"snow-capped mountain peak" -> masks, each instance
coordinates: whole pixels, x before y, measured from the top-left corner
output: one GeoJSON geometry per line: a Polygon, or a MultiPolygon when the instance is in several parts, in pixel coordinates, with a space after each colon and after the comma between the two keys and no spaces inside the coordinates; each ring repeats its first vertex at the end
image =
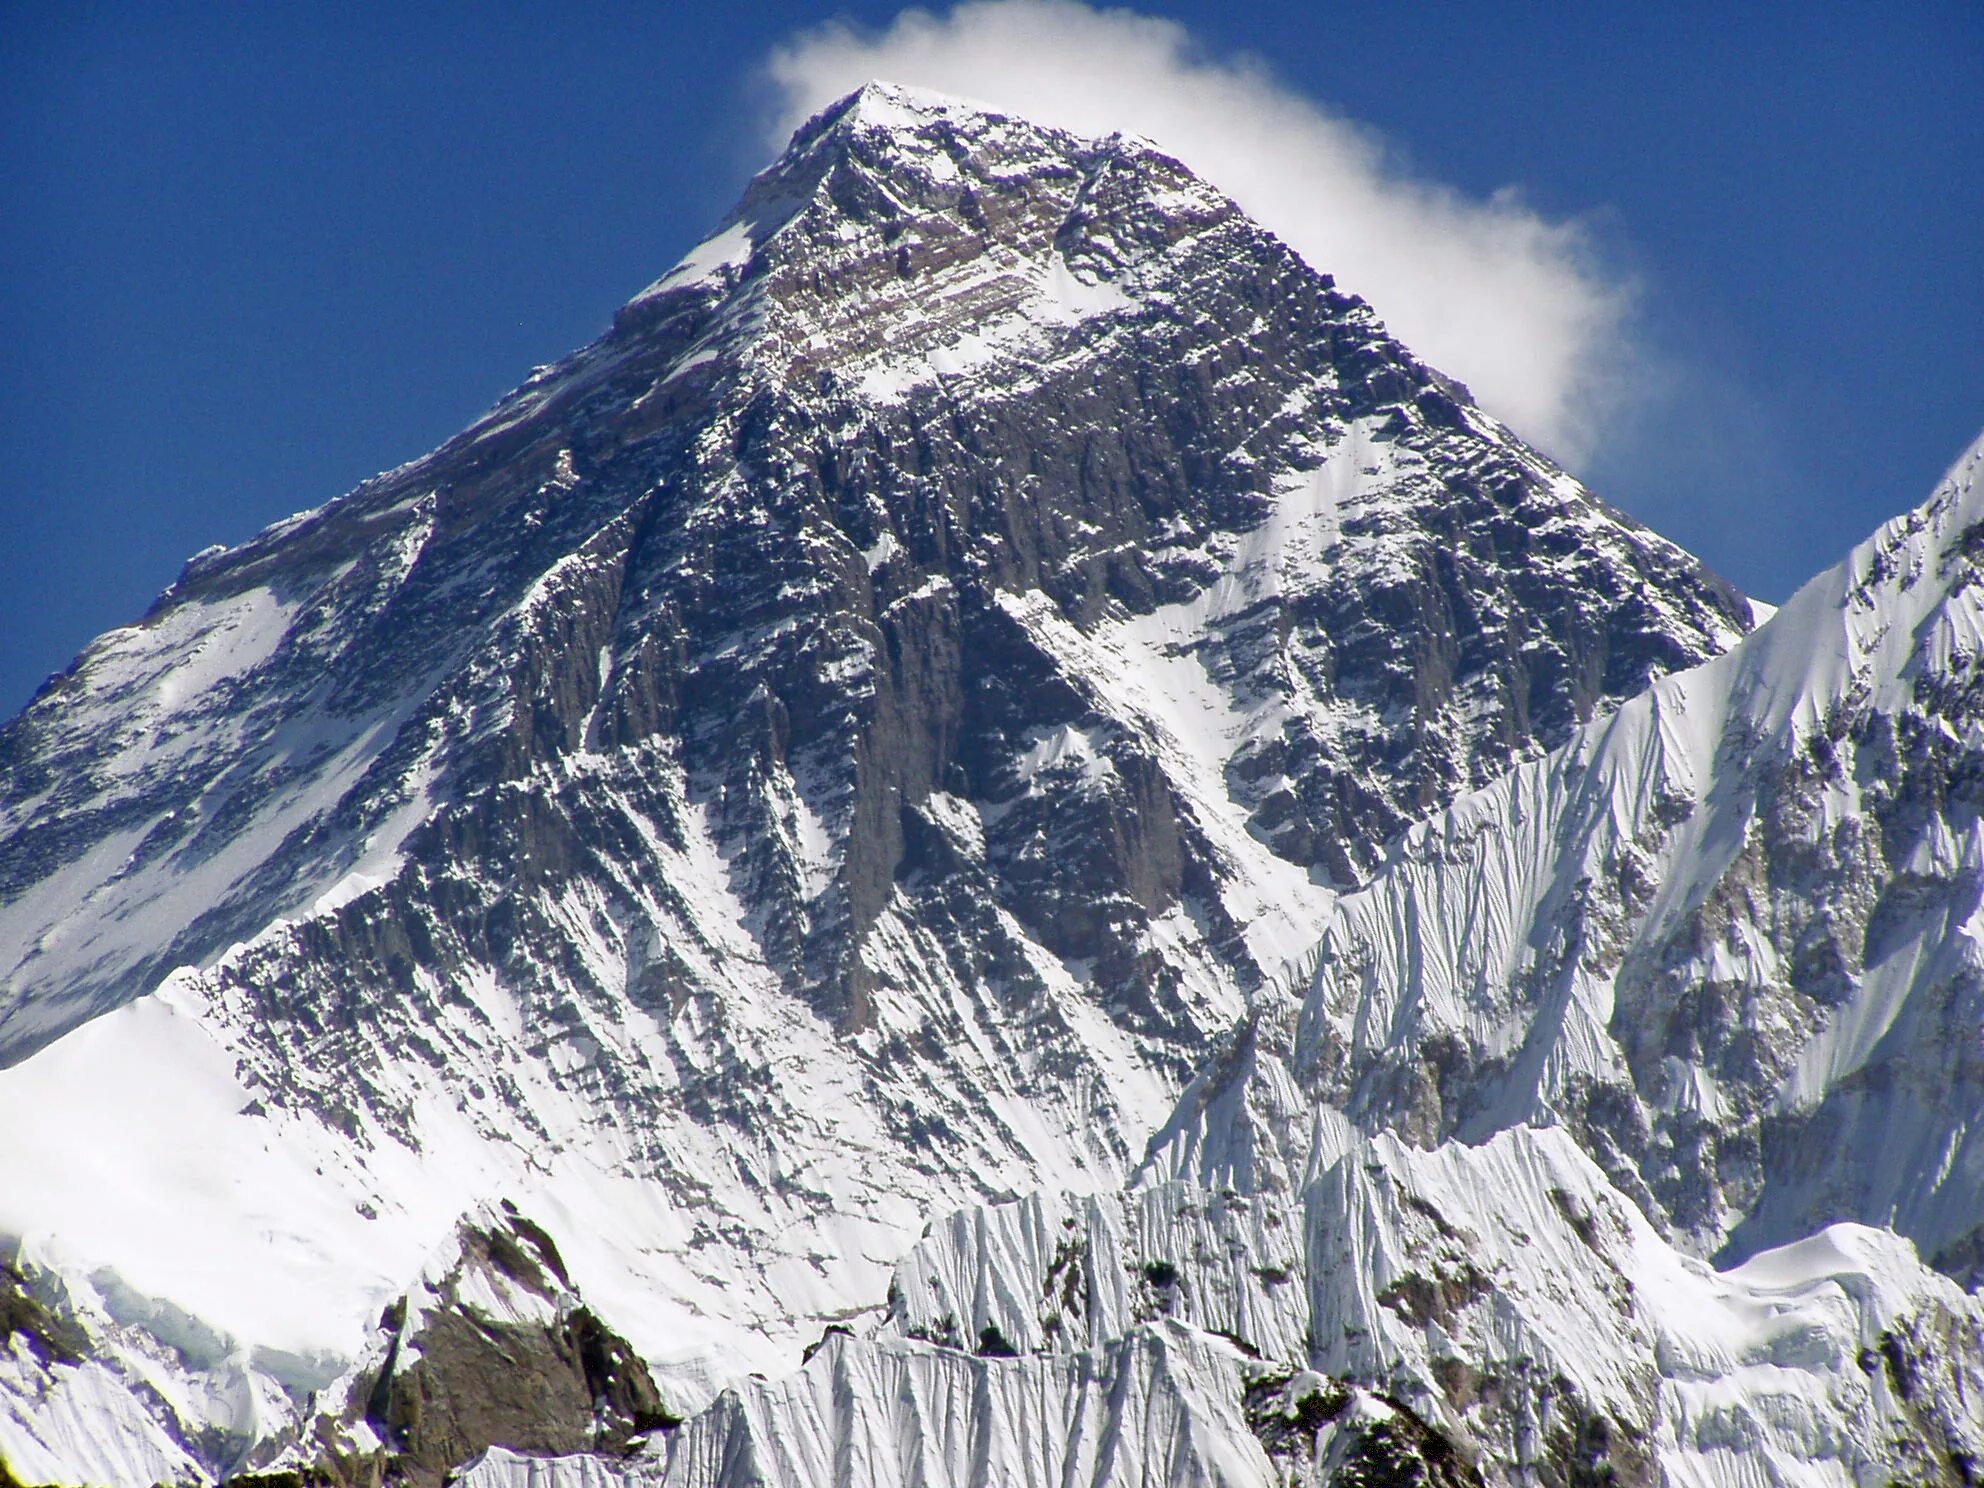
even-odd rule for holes
{"type": "MultiPolygon", "coordinates": [[[[138,624],[103,636],[0,734],[0,1112],[37,1139],[0,1149],[1,1300],[29,1319],[0,1388],[0,1450],[17,1476],[202,1481],[250,1469],[437,1474],[489,1443],[565,1452],[573,1474],[741,1483],[786,1414],[851,1401],[781,1482],[862,1431],[872,1480],[1045,1481],[1072,1462],[1237,1482],[1267,1459],[1323,1475],[1391,1448],[1493,1474],[1517,1428],[1426,1393],[1443,1353],[1387,1377],[1320,1337],[1273,1380],[1199,1312],[1115,1311],[1075,1353],[1012,1361],[889,1288],[937,1272],[910,1254],[931,1217],[1044,1190],[1093,1194],[1184,1179],[1283,1201],[1337,1172],[1336,1208],[1303,1198],[1311,1230],[1369,1212],[1358,1163],[1419,1161],[1353,1121],[1428,1140],[1560,1117],[1591,1160],[1556,1136],[1516,1135],[1478,1161],[1584,1190],[1610,1179],[1644,1212],[1617,1276],[1665,1275],[1748,1200],[1719,1198],[1705,1227],[1565,1111],[1567,1057],[1533,1039],[1546,1079],[1484,1071],[1465,1110],[1379,1100],[1407,985],[1388,958],[1440,919],[1350,953],[1430,855],[1502,789],[1530,802],[1661,697],[1690,697],[1750,626],[1751,606],[1682,551],[1607,508],[1391,339],[1366,308],[1147,142],[1079,139],[976,105],[874,84],[810,121],[708,240],[621,309],[601,339],[532,377],[443,447],[229,551],[202,553],[138,624]],[[934,1458],[896,1451],[908,1416],[869,1428],[874,1391],[972,1405],[934,1458]],[[1162,1378],[1107,1420],[1152,1444],[1116,1458],[1057,1411],[1162,1378]],[[1168,1154],[1236,1152],[1248,1169],[1163,1170],[1168,1154]],[[585,1429],[528,1403],[605,1400],[585,1429]],[[1271,1085],[1280,1125],[1242,1131],[1271,1085]],[[1250,1052],[1205,1065],[1237,1024],[1250,1052]],[[1074,1453],[1012,1446],[1037,1428],[1074,1453]]],[[[1973,1324],[1947,1287],[1870,1241],[1863,1268],[1901,1277],[1867,1317],[1973,1324]]],[[[1578,984],[1558,1012],[1571,1055],[1637,1071],[1644,1050],[1609,1051],[1603,1011],[1639,993],[1578,984]]],[[[1427,1006],[1510,1047],[1513,1001],[1454,979],[1427,1006]]],[[[1619,1426],[1653,1420],[1641,1384],[1578,1375],[1578,1399],[1619,1426]]],[[[1502,912],[1434,948],[1508,958],[1502,912]]],[[[973,1305],[970,1320],[1033,1352],[1021,1313],[973,1305]]],[[[1958,1348],[1927,1422],[1971,1376],[1958,1348]]],[[[1093,1245],[1134,1199],[1073,1226],[1093,1245]]],[[[1840,1384],[1854,1421],[1893,1414],[1840,1384]]],[[[1092,1252],[1095,1296],[1125,1283],[1092,1252]]],[[[1523,1272],[1530,1302],[1564,1279],[1523,1272]]]]}

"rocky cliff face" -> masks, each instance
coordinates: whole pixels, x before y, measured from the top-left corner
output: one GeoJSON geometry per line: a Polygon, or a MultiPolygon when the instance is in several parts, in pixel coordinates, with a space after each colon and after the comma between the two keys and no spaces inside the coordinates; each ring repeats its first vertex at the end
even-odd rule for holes
{"type": "MultiPolygon", "coordinates": [[[[1257,1370],[1197,1321],[1118,1317],[1072,1362],[1009,1319],[955,1314],[956,1336],[886,1300],[896,1265],[931,1214],[1044,1189],[1109,1190],[1131,1179],[1159,1127],[1198,1153],[1258,1145],[1263,1174],[1293,1161],[1245,1120],[1211,1131],[1215,1045],[1250,1016],[1280,1028],[1326,928],[1330,978],[1363,914],[1403,881],[1388,843],[1467,792],[1552,768],[1589,721],[1741,639],[1750,607],[1680,551],[1603,506],[1388,337],[1369,311],[1147,143],[1079,140],[976,108],[873,86],[809,123],[714,236],[621,311],[603,339],[533,378],[442,449],[230,551],[200,555],[141,623],[102,638],[0,735],[0,1123],[51,1135],[0,1157],[0,1231],[93,1342],[80,1364],[17,1355],[0,1440],[17,1473],[147,1482],[355,1462],[428,1477],[484,1445],[564,1453],[585,1482],[668,1464],[683,1481],[738,1482],[818,1388],[866,1421],[865,1391],[930,1390],[982,1425],[995,1375],[1023,1392],[999,1419],[1064,1432],[1048,1400],[1132,1390],[1108,1409],[1155,1445],[1120,1468],[1223,1481],[1268,1459],[1350,1483],[1395,1449],[1434,1472],[1494,1474],[1517,1430],[1347,1354],[1299,1389],[1313,1360],[1281,1334],[1257,1370]],[[389,1366],[391,1308],[490,1246],[526,1213],[564,1268],[464,1292],[389,1366]],[[578,1309],[627,1346],[600,1375],[578,1309]],[[694,1420],[630,1459],[647,1412],[694,1420]],[[988,1325],[1025,1360],[972,1363],[988,1325]],[[828,1326],[860,1329],[781,1383],[828,1326]]],[[[1328,990],[1271,1080],[1425,1141],[1489,1131],[1465,1103],[1502,1100],[1485,1055],[1477,1091],[1435,1104],[1414,1095],[1419,1045],[1348,1044],[1328,990]]],[[[1669,1234],[1700,1243],[1698,1217],[1648,1180],[1628,1191],[1669,1234]]],[[[1574,1126],[1617,1182],[1654,1147],[1604,1150],[1602,1107],[1586,1103],[1574,1126]]],[[[1653,1407],[1604,1394],[1606,1421],[1640,1430],[1653,1407]]],[[[1711,1229],[1757,1205],[1725,1182],[1711,1229]]],[[[853,1461],[832,1431],[793,1447],[853,1461]]],[[[1621,997],[1675,998],[1651,971],[1621,997]]],[[[935,1480],[987,1481],[970,1454],[935,1480]]]]}
{"type": "Polygon", "coordinates": [[[352,1371],[321,1397],[301,1444],[265,1443],[233,1481],[262,1488],[313,1483],[328,1488],[395,1483],[414,1488],[438,1488],[459,1465],[497,1441],[522,1454],[624,1456],[650,1433],[681,1424],[667,1410],[644,1363],[576,1294],[561,1255],[546,1231],[511,1205],[466,1220],[414,1289],[383,1309],[376,1336],[352,1371]],[[303,1464],[257,1473],[256,1457],[303,1464]]]}

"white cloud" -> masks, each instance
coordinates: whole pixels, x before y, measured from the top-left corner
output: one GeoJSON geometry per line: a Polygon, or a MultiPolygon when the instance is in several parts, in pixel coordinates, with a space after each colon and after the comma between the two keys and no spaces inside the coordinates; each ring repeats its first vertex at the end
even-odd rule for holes
{"type": "Polygon", "coordinates": [[[1598,266],[1578,223],[1547,221],[1507,188],[1484,201],[1398,170],[1377,135],[1290,90],[1257,61],[1204,57],[1183,28],[1170,21],[1061,0],[968,0],[943,15],[908,9],[880,33],[833,23],[803,33],[775,51],[767,67],[778,94],[778,139],[828,102],[876,78],[972,98],[1089,137],[1120,131],[1148,136],[1213,183],[1345,288],[1368,299],[1396,334],[1428,362],[1469,385],[1486,408],[1565,461],[1587,459],[1633,377],[1624,329],[1630,290],[1598,266]]]}

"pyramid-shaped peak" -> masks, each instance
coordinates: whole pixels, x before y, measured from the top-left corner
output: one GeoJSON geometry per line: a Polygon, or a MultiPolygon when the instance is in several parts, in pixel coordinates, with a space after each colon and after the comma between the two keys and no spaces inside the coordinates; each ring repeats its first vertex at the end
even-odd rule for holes
{"type": "Polygon", "coordinates": [[[885,137],[895,152],[887,163],[898,167],[908,158],[963,149],[969,154],[985,148],[1069,157],[1091,155],[1098,151],[1157,154],[1181,172],[1190,173],[1147,138],[1115,131],[1101,136],[1064,128],[983,100],[874,79],[820,110],[795,130],[782,154],[757,178],[759,183],[805,172],[809,163],[836,152],[834,144],[885,137]]]}
{"type": "Polygon", "coordinates": [[[630,304],[635,310],[667,292],[694,286],[728,292],[773,238],[808,258],[808,274],[818,268],[819,253],[842,256],[872,230],[885,239],[877,248],[898,255],[906,235],[922,241],[959,231],[983,243],[1048,235],[1028,249],[1045,249],[1084,196],[1082,184],[1110,163],[1139,162],[1134,177],[1117,179],[1106,194],[1115,200],[1140,195],[1154,214],[1198,222],[1237,216],[1237,208],[1220,192],[1145,140],[1118,135],[1092,139],[1032,122],[987,103],[884,81],[871,81],[824,108],[797,129],[780,155],[753,179],[736,206],[714,232],[630,304]]]}
{"type": "Polygon", "coordinates": [[[870,81],[826,108],[820,118],[871,126],[916,128],[937,119],[967,117],[1012,117],[988,102],[879,79],[870,81]]]}
{"type": "Polygon", "coordinates": [[[969,128],[995,119],[1006,120],[1011,117],[985,103],[875,79],[844,95],[814,113],[794,130],[784,150],[763,175],[772,175],[818,152],[824,143],[877,132],[911,138],[935,123],[948,122],[969,128]]]}

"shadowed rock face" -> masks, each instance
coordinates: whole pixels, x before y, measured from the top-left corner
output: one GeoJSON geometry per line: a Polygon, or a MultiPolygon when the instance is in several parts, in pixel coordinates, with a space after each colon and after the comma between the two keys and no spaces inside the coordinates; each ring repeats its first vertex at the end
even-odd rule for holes
{"type": "MultiPolygon", "coordinates": [[[[194,965],[184,1002],[279,1132],[333,1132],[346,1207],[392,1215],[412,1203],[387,1155],[435,1150],[438,1111],[496,1173],[542,1172],[546,1154],[650,1188],[696,1219],[635,1240],[723,1298],[736,1327],[818,1331],[868,1285],[923,1206],[1030,1186],[1042,1172],[1117,1178],[1211,1041],[1265,984],[1296,979],[1333,891],[1363,881],[1401,827],[1748,628],[1747,604],[1685,554],[1602,505],[1391,340],[1371,314],[1175,162],[1136,140],[1085,141],[984,112],[871,88],[821,115],[749,189],[726,229],[621,311],[602,340],[534,377],[455,441],[233,551],[199,556],[138,626],[103,637],[0,735],[0,1066],[194,965]],[[822,1278],[802,1308],[766,1279],[765,1253],[822,1278]],[[851,1216],[894,1239],[840,1253],[818,1236],[851,1216]]],[[[471,1436],[455,1385],[417,1372],[396,1386],[443,1458],[471,1436]]],[[[544,1339],[560,1379],[581,1340],[544,1339]]]]}
{"type": "Polygon", "coordinates": [[[89,1353],[90,1343],[84,1330],[37,1294],[26,1274],[11,1261],[0,1261],[0,1345],[11,1346],[17,1337],[32,1356],[44,1366],[57,1363],[77,1364],[89,1353]]]}

